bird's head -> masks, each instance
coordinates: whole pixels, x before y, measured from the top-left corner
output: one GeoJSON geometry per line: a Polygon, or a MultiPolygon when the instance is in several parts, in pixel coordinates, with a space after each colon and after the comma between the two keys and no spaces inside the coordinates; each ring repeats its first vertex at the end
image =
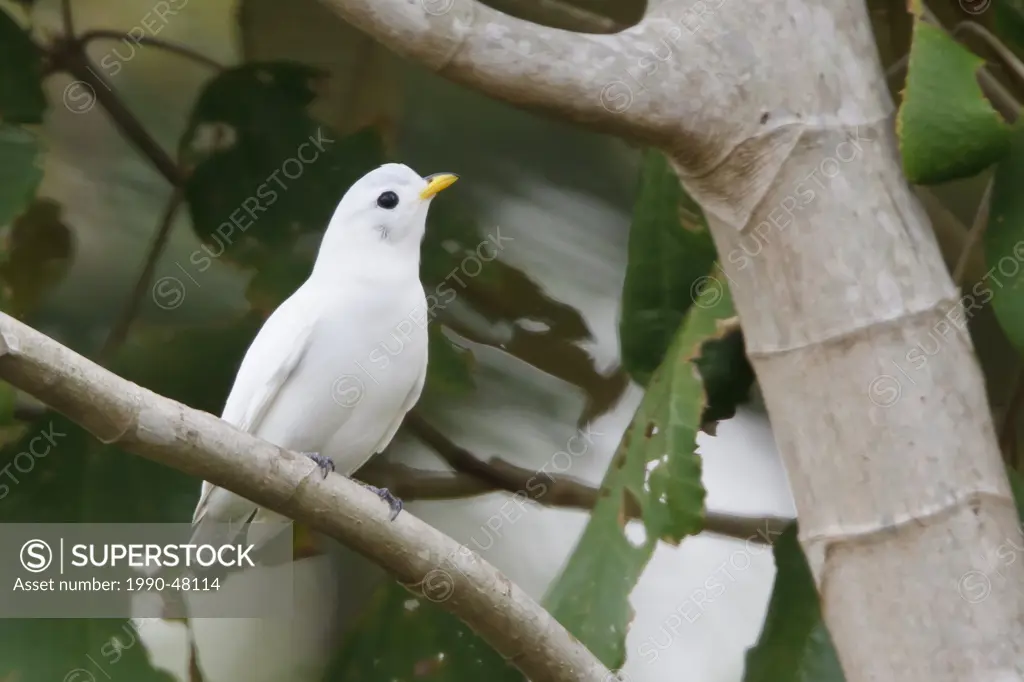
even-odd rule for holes
{"type": "Polygon", "coordinates": [[[362,177],[346,193],[337,208],[328,228],[328,235],[337,236],[339,242],[353,247],[357,245],[406,246],[418,250],[424,234],[428,208],[435,195],[455,182],[459,177],[448,172],[422,177],[407,166],[393,163],[383,165],[362,177]]]}

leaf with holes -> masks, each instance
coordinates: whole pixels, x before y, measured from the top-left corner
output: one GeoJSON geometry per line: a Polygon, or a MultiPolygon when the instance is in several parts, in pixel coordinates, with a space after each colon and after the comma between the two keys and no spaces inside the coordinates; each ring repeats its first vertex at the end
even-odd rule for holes
{"type": "Polygon", "coordinates": [[[707,343],[735,330],[731,299],[726,288],[720,297],[690,308],[664,359],[651,378],[643,400],[616,453],[602,483],[600,496],[587,526],[567,564],[544,602],[553,615],[610,667],[619,668],[624,660],[624,641],[632,617],[628,598],[660,538],[673,542],[702,530],[705,492],[701,483],[701,464],[695,441],[705,407],[705,394],[696,363],[707,343]],[[626,520],[639,514],[640,520],[626,520]]]}
{"type": "Polygon", "coordinates": [[[906,85],[897,119],[897,130],[905,175],[914,184],[933,184],[973,175],[999,160],[1006,150],[1011,128],[986,100],[977,81],[977,72],[985,62],[938,28],[917,18],[914,29],[906,85]]]}
{"type": "Polygon", "coordinates": [[[636,381],[645,385],[660,363],[685,314],[692,304],[695,284],[711,270],[716,251],[700,207],[685,193],[665,156],[657,150],[647,150],[645,157],[628,243],[628,264],[622,296],[622,311],[619,326],[622,357],[626,369],[636,381]]]}

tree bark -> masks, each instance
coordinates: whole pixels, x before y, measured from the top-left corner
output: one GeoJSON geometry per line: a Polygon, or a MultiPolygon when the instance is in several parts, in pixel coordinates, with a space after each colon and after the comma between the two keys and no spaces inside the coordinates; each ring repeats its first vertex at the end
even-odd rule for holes
{"type": "Polygon", "coordinates": [[[759,2],[652,0],[641,23],[615,36],[583,36],[513,20],[470,0],[446,0],[451,12],[437,17],[404,0],[323,0],[343,17],[397,51],[452,79],[507,101],[660,146],[672,157],[684,185],[708,217],[795,497],[803,546],[816,577],[825,617],[848,682],[891,680],[940,682],[1024,679],[1024,562],[1012,561],[994,570],[997,547],[1020,542],[1016,515],[966,320],[991,298],[978,289],[964,302],[949,277],[929,223],[900,171],[893,113],[865,6],[857,0],[767,0],[759,2]],[[983,575],[988,594],[967,583],[983,575]]]}
{"type": "Polygon", "coordinates": [[[794,8],[756,33],[790,49],[788,55],[755,38],[752,51],[771,63],[746,91],[754,104],[715,131],[726,143],[695,159],[678,147],[671,149],[683,183],[706,211],[795,499],[803,547],[817,582],[824,614],[848,682],[888,679],[945,681],[1019,679],[1024,671],[1024,572],[1020,561],[996,568],[998,548],[1012,542],[1020,546],[1017,515],[997,444],[984,384],[967,328],[968,319],[991,295],[959,299],[929,223],[901,171],[891,103],[863,6],[832,7],[828,22],[817,7],[794,8]]]}
{"type": "Polygon", "coordinates": [[[532,680],[558,682],[608,682],[614,678],[590,652],[516,585],[475,553],[405,511],[390,522],[390,510],[377,496],[344,476],[332,475],[322,480],[319,469],[310,459],[267,443],[237,429],[218,418],[160,396],[115,375],[7,315],[0,313],[0,378],[42,400],[91,432],[95,438],[227,489],[333,537],[392,573],[403,585],[455,614],[532,680]]]}

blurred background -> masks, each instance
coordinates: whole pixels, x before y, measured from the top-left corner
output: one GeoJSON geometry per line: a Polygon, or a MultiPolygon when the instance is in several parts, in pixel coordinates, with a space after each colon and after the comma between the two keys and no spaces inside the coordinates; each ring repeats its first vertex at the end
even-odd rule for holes
{"type": "MultiPolygon", "coordinates": [[[[347,185],[384,161],[401,161],[422,173],[457,172],[462,181],[434,202],[423,250],[423,279],[427,292],[454,291],[432,326],[428,387],[414,417],[370,473],[407,499],[407,509],[478,552],[538,600],[548,600],[590,517],[588,510],[532,503],[511,521],[508,494],[451,468],[454,457],[498,458],[529,473],[546,467],[594,488],[601,484],[662,354],[623,356],[622,303],[630,267],[653,267],[663,249],[686,248],[692,270],[669,274],[684,285],[709,271],[715,256],[698,208],[674,193],[663,211],[664,162],[656,153],[497,103],[398,58],[312,0],[173,0],[71,0],[74,27],[107,89],[81,74],[54,73],[43,80],[46,107],[28,142],[1,125],[0,163],[26,153],[40,169],[30,203],[6,210],[25,195],[25,172],[11,162],[0,197],[0,225],[6,224],[3,309],[131,380],[196,408],[219,414],[241,357],[263,320],[308,275],[321,232],[347,185]],[[217,234],[218,227],[307,139],[334,140],[280,192],[280,202],[243,232],[217,234]],[[640,240],[640,230],[666,221],[691,228],[682,244],[640,240]],[[480,244],[499,245],[492,261],[474,257],[480,244]],[[135,43],[122,33],[179,47],[135,43]]],[[[0,680],[447,680],[518,676],[469,631],[425,597],[408,591],[342,548],[308,542],[296,568],[296,613],[266,620],[0,621],[0,680]]],[[[746,651],[760,634],[775,572],[771,550],[746,539],[701,533],[673,546],[626,524],[628,545],[641,550],[635,587],[619,574],[615,543],[590,545],[594,590],[619,589],[632,611],[607,620],[603,600],[587,605],[603,628],[627,624],[624,673],[633,681],[741,681],[746,651]],[[715,575],[725,589],[708,592],[715,575]]],[[[0,501],[0,521],[190,521],[200,482],[107,446],[4,386],[4,465],[18,452],[23,438],[49,426],[66,435],[0,501]]],[[[754,517],[794,515],[789,491],[737,332],[722,361],[730,388],[719,424],[696,435],[707,510],[754,517]]],[[[644,2],[492,0],[495,8],[555,26],[609,32],[639,20],[644,2]]],[[[923,197],[947,254],[959,254],[986,178],[954,182],[923,197]]],[[[900,2],[870,2],[882,57],[898,93],[910,30],[900,2]]],[[[59,2],[0,2],[0,9],[42,44],[64,31],[59,2]]],[[[668,317],[649,322],[670,337],[690,304],[667,302],[668,317]]],[[[999,333],[991,335],[986,364],[1016,357],[999,333]]],[[[952,4],[940,11],[951,22],[963,11],[952,4]]],[[[991,388],[998,410],[1009,387],[991,388]]]]}

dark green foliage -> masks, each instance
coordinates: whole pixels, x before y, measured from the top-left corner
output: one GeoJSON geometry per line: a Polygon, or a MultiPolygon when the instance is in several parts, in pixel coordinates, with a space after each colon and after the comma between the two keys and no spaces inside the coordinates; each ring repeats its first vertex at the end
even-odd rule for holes
{"type": "Polygon", "coordinates": [[[647,150],[629,240],[629,260],[623,292],[620,326],[620,341],[624,365],[636,382],[645,384],[660,363],[685,314],[693,302],[695,284],[710,271],[715,258],[715,250],[704,218],[698,207],[682,188],[666,157],[658,150],[647,150]]]}
{"type": "Polygon", "coordinates": [[[370,128],[343,138],[309,115],[307,107],[315,96],[310,83],[318,73],[309,67],[288,63],[251,63],[225,71],[209,83],[199,97],[182,140],[182,155],[195,166],[185,187],[195,232],[207,244],[206,257],[227,259],[249,266],[262,267],[289,251],[301,236],[324,231],[340,198],[358,178],[384,162],[382,143],[377,132],[370,128]]]}
{"type": "MultiPolygon", "coordinates": [[[[46,101],[42,88],[42,53],[33,43],[26,31],[20,27],[5,10],[0,9],[0,123],[16,123],[36,124],[41,123],[46,101]]],[[[5,157],[0,149],[0,161],[5,157]]]]}

